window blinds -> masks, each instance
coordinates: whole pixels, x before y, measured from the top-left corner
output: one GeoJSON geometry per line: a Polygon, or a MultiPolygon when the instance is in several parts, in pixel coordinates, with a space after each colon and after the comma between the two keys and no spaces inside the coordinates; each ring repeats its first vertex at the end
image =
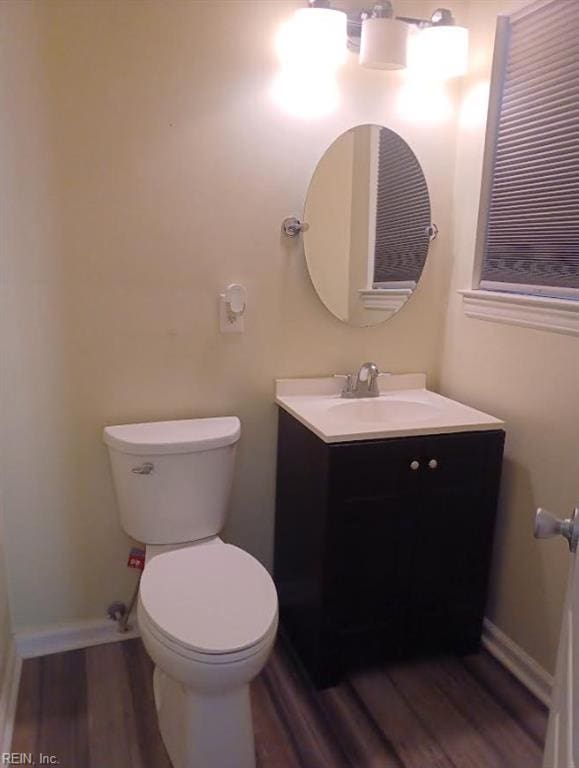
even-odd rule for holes
{"type": "Polygon", "coordinates": [[[428,189],[420,164],[410,148],[397,134],[383,127],[379,135],[376,216],[376,230],[374,260],[374,287],[383,287],[393,283],[415,285],[421,274],[427,255],[430,241],[428,229],[431,223],[428,189]]]}
{"type": "Polygon", "coordinates": [[[481,288],[579,298],[579,3],[575,0],[550,0],[512,17],[505,30],[506,39],[499,40],[500,23],[497,34],[497,55],[503,57],[493,76],[498,104],[495,126],[489,126],[487,137],[495,135],[495,141],[491,158],[488,146],[485,163],[491,165],[488,198],[481,197],[481,206],[487,205],[486,226],[483,230],[481,288]],[[502,73],[502,84],[495,81],[497,73],[502,73]]]}

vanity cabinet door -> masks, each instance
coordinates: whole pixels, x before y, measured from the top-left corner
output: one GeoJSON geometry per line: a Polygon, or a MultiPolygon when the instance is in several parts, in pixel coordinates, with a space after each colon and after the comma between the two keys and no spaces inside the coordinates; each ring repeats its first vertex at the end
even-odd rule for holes
{"type": "Polygon", "coordinates": [[[441,436],[427,441],[422,480],[421,504],[415,512],[412,559],[415,564],[408,583],[408,600],[413,609],[409,612],[407,628],[409,646],[418,650],[434,651],[438,648],[465,652],[478,649],[486,599],[504,435],[496,433],[441,436]]]}
{"type": "Polygon", "coordinates": [[[476,495],[468,487],[431,493],[416,513],[411,557],[415,565],[407,584],[407,596],[410,608],[406,625],[409,649],[433,651],[439,649],[474,650],[480,636],[486,592],[486,582],[492,527],[483,523],[484,511],[476,495]]]}
{"type": "Polygon", "coordinates": [[[339,631],[361,630],[386,623],[393,629],[400,623],[392,618],[402,616],[406,599],[399,585],[407,583],[409,563],[405,545],[412,532],[412,522],[420,494],[420,473],[411,466],[424,449],[423,439],[412,439],[343,444],[331,447],[330,472],[330,513],[328,517],[328,558],[329,588],[333,596],[332,609],[339,631]]]}
{"type": "Polygon", "coordinates": [[[393,613],[397,615],[401,613],[406,600],[400,585],[407,582],[409,565],[404,543],[412,533],[412,518],[416,500],[407,494],[399,495],[392,494],[370,499],[361,498],[344,501],[337,511],[340,520],[333,534],[331,571],[332,575],[332,589],[335,593],[335,613],[340,629],[369,626],[390,621],[393,613]]]}
{"type": "Polygon", "coordinates": [[[404,643],[404,629],[407,606],[407,597],[401,585],[408,583],[410,562],[404,545],[411,533],[411,522],[416,501],[406,493],[397,495],[393,493],[379,497],[350,499],[334,507],[332,519],[336,526],[330,539],[331,551],[328,612],[339,640],[341,661],[346,668],[351,661],[366,664],[401,655],[404,643]]]}

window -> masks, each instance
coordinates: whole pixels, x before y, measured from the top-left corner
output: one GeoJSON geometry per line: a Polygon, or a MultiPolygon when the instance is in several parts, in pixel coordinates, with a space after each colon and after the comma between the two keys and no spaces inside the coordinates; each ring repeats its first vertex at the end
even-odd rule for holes
{"type": "MultiPolygon", "coordinates": [[[[570,309],[571,301],[579,303],[579,11],[577,0],[542,0],[516,14],[498,18],[477,236],[477,267],[478,299],[486,291],[563,299],[549,308],[570,309]]],[[[573,328],[579,316],[575,314],[573,328]]]]}
{"type": "Polygon", "coordinates": [[[431,222],[430,203],[426,180],[419,162],[408,145],[395,133],[383,127],[379,132],[377,159],[377,169],[373,288],[397,287],[414,289],[421,275],[429,249],[430,241],[429,233],[431,222]]]}

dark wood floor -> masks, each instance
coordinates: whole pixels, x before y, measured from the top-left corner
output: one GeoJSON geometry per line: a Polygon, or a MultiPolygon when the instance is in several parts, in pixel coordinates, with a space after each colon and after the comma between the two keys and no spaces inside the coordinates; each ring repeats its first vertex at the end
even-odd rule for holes
{"type": "MultiPolygon", "coordinates": [[[[396,664],[352,675],[338,687],[317,693],[306,683],[288,653],[279,643],[269,663],[251,688],[258,768],[539,768],[546,725],[546,709],[485,652],[462,660],[447,658],[427,662],[396,664]]],[[[169,768],[169,762],[157,730],[151,682],[152,666],[139,639],[24,661],[12,751],[52,754],[58,758],[60,768],[169,768]]]]}

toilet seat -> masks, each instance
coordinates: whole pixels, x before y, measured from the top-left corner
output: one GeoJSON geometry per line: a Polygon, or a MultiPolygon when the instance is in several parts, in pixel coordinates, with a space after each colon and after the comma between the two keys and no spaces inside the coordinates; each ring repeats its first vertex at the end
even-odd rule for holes
{"type": "Polygon", "coordinates": [[[209,541],[157,555],[150,560],[143,573],[140,587],[139,606],[140,623],[155,636],[160,643],[182,656],[206,663],[221,663],[249,657],[270,641],[277,628],[278,607],[276,590],[270,575],[255,558],[235,546],[219,542],[209,541]]]}
{"type": "Polygon", "coordinates": [[[262,651],[271,645],[277,633],[278,625],[278,619],[277,615],[265,636],[253,646],[237,652],[219,653],[202,653],[189,649],[160,631],[150,620],[140,602],[137,609],[139,626],[142,635],[148,634],[153,638],[166,650],[185,660],[208,666],[233,664],[247,660],[262,653],[262,651]]]}

